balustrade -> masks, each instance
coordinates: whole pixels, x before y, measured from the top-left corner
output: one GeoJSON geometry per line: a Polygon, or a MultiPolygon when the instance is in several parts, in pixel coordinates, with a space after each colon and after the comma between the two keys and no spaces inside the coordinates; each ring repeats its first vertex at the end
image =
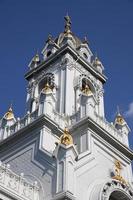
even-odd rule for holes
{"type": "Polygon", "coordinates": [[[36,182],[33,184],[32,184],[25,179],[22,173],[20,176],[11,171],[10,167],[7,163],[7,165],[1,163],[0,166],[0,187],[4,188],[5,189],[7,194],[8,194],[8,192],[14,196],[15,195],[16,195],[23,198],[23,199],[30,200],[39,200],[39,187],[37,186],[37,182],[36,182]]]}

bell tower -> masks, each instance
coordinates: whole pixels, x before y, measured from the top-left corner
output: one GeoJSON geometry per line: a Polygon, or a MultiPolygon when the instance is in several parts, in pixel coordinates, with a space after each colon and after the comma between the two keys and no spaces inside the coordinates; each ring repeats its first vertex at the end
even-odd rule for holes
{"type": "Polygon", "coordinates": [[[50,34],[42,51],[43,59],[41,62],[38,54],[34,56],[32,60],[29,65],[30,71],[26,74],[26,78],[29,82],[28,86],[27,103],[27,110],[32,113],[35,109],[39,108],[39,113],[47,112],[45,108],[47,108],[50,115],[54,112],[56,112],[60,115],[67,118],[67,119],[77,121],[87,116],[92,116],[96,113],[99,117],[104,117],[104,98],[103,85],[106,80],[106,78],[103,73],[103,66],[97,57],[95,59],[89,47],[88,42],[86,38],[82,41],[71,31],[71,20],[69,16],[65,16],[65,28],[63,33],[61,33],[55,40],[50,34]]]}

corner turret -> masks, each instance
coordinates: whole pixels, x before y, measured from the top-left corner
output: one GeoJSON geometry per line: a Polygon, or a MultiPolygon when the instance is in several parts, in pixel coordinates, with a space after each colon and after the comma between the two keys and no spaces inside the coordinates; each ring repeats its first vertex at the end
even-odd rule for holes
{"type": "Polygon", "coordinates": [[[121,114],[118,108],[117,114],[115,118],[114,124],[115,128],[121,132],[122,135],[123,133],[123,136],[125,144],[127,144],[128,147],[129,144],[128,139],[128,135],[130,131],[130,129],[127,123],[124,118],[121,114]]]}

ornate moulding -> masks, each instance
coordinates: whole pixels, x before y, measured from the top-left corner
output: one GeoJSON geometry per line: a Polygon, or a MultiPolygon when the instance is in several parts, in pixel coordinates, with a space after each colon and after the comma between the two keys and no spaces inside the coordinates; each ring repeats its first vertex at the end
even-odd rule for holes
{"type": "MultiPolygon", "coordinates": [[[[122,196],[122,193],[124,197],[127,197],[126,199],[129,200],[127,199],[131,200],[130,199],[132,200],[133,198],[133,189],[128,185],[122,183],[116,180],[112,180],[108,181],[102,188],[101,193],[100,197],[101,196],[100,200],[109,200],[110,197],[113,192],[117,192],[121,193],[122,196]]],[[[122,198],[124,199],[126,198],[122,198]]]]}

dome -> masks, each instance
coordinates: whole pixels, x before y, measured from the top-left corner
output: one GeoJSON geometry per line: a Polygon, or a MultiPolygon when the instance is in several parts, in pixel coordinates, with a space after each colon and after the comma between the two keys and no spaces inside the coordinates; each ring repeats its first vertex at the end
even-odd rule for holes
{"type": "Polygon", "coordinates": [[[66,39],[70,39],[73,43],[76,49],[78,47],[82,44],[82,41],[76,36],[74,36],[76,35],[72,33],[71,28],[71,23],[72,25],[70,17],[68,15],[64,17],[65,21],[65,27],[64,32],[60,33],[58,37],[56,38],[54,42],[59,46],[61,46],[64,40],[66,39]]]}

